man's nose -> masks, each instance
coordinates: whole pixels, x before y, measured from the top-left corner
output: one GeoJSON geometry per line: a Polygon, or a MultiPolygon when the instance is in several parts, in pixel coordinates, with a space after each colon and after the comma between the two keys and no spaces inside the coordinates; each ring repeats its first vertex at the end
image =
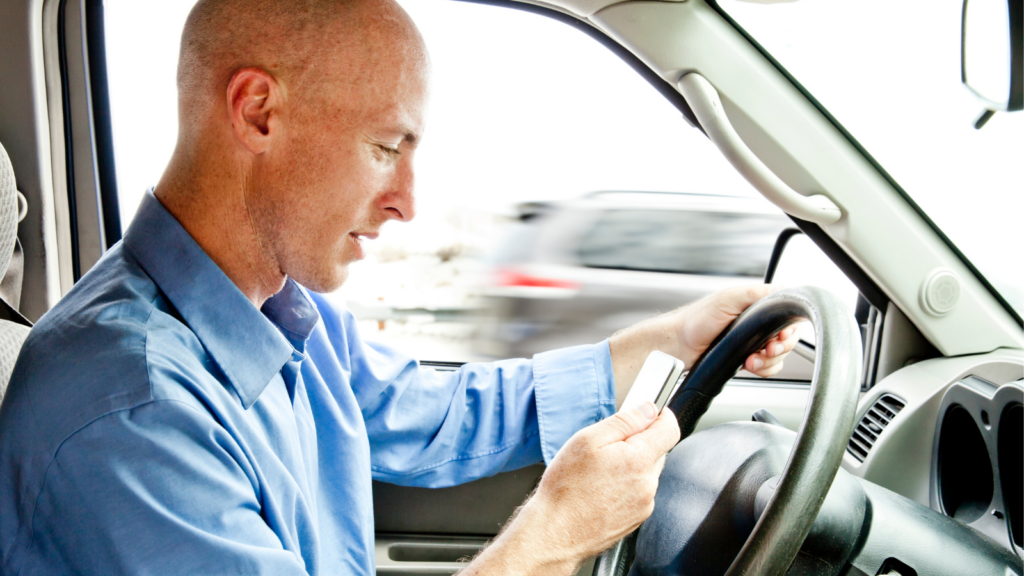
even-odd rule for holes
{"type": "Polygon", "coordinates": [[[389,219],[393,219],[405,222],[412,220],[415,215],[414,180],[414,173],[411,159],[402,158],[386,192],[381,197],[379,207],[388,214],[389,219]]]}

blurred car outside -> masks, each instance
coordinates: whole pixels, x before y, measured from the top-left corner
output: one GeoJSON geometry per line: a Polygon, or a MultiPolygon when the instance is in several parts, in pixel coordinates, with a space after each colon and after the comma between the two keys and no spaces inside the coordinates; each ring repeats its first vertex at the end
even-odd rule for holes
{"type": "Polygon", "coordinates": [[[475,352],[492,357],[525,357],[554,348],[596,342],[643,319],[674,309],[724,288],[759,282],[763,277],[778,233],[793,224],[780,210],[761,199],[693,193],[603,191],[566,201],[519,204],[519,218],[488,262],[482,294],[485,310],[475,352]]]}

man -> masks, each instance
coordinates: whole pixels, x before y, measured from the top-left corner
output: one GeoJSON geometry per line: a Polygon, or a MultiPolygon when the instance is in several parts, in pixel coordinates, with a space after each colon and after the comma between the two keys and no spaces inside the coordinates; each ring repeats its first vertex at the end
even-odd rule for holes
{"type": "MultiPolygon", "coordinates": [[[[351,315],[318,296],[343,284],[349,263],[362,257],[360,243],[389,219],[407,221],[414,216],[412,159],[422,132],[428,69],[423,41],[405,13],[388,0],[201,0],[190,15],[183,33],[179,74],[179,141],[154,194],[146,196],[122,243],[114,247],[35,328],[23,349],[0,414],[0,570],[5,574],[70,573],[123,574],[371,574],[374,566],[370,478],[411,485],[447,486],[542,461],[550,465],[534,495],[466,574],[570,574],[580,562],[627,534],[649,515],[664,455],[679,439],[672,414],[655,415],[652,404],[609,418],[650,350],[661,349],[691,363],[742,309],[768,292],[766,286],[731,291],[619,333],[604,343],[441,373],[419,368],[412,359],[360,340],[351,315]]],[[[789,329],[745,365],[762,376],[774,373],[795,340],[789,329]]]]}

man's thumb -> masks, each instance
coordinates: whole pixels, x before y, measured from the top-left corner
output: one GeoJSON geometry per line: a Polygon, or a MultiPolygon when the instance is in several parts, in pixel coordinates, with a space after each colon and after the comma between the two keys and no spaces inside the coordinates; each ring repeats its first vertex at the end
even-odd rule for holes
{"type": "Polygon", "coordinates": [[[657,408],[652,402],[646,401],[635,407],[618,413],[598,423],[592,427],[593,441],[600,447],[616,442],[623,441],[632,436],[645,430],[655,421],[657,414],[657,408]]]}

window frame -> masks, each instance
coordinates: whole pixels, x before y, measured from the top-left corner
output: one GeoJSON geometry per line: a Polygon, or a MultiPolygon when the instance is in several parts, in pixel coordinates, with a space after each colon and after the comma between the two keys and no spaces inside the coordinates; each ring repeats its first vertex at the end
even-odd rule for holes
{"type": "Polygon", "coordinates": [[[121,239],[121,226],[118,205],[106,63],[103,0],[48,0],[43,6],[43,37],[49,121],[50,125],[54,204],[60,291],[63,295],[95,264],[107,249],[121,239]]]}

